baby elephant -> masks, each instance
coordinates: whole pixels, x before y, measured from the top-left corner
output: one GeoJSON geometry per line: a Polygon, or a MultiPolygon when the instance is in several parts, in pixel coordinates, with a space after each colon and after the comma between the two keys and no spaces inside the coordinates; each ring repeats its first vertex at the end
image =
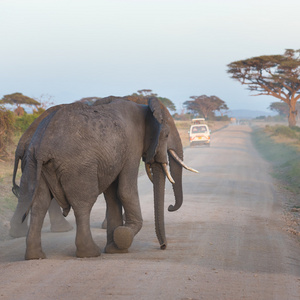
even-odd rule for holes
{"type": "MultiPolygon", "coordinates": [[[[29,146],[31,139],[35,132],[41,121],[50,114],[54,115],[54,113],[60,109],[64,105],[59,105],[51,107],[42,114],[32,123],[21,137],[18,143],[15,153],[15,160],[13,174],[13,186],[12,190],[16,197],[19,197],[19,192],[20,188],[16,183],[16,176],[18,168],[19,161],[21,160],[21,168],[23,173],[24,168],[26,164],[26,152],[29,146]]],[[[13,237],[19,237],[26,236],[28,230],[27,219],[22,223],[22,217],[30,204],[30,199],[27,201],[18,201],[18,205],[10,222],[10,229],[9,234],[13,237]]],[[[63,232],[72,230],[73,226],[63,217],[60,207],[57,202],[53,199],[50,206],[48,210],[52,232],[63,232]]]]}

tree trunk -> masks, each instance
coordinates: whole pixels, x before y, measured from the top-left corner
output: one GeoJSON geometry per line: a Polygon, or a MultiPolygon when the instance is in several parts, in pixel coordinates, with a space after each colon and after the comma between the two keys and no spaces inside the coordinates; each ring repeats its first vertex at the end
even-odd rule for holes
{"type": "Polygon", "coordinates": [[[289,127],[297,126],[296,125],[296,119],[297,115],[296,104],[297,101],[296,101],[292,99],[291,99],[289,103],[289,114],[288,119],[289,127]]]}

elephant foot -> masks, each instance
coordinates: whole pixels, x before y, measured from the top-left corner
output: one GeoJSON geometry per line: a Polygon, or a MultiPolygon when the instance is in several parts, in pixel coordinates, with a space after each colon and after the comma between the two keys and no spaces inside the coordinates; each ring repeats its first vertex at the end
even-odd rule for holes
{"type": "Polygon", "coordinates": [[[83,249],[81,249],[77,248],[76,252],[76,256],[79,258],[86,258],[93,257],[97,257],[101,255],[101,251],[99,247],[95,244],[91,247],[86,247],[83,249]]]}
{"type": "Polygon", "coordinates": [[[17,238],[26,236],[28,231],[28,225],[25,223],[21,224],[11,224],[10,230],[9,231],[9,235],[12,237],[17,238]]]}
{"type": "Polygon", "coordinates": [[[113,240],[119,250],[123,250],[127,249],[131,246],[134,236],[133,231],[128,227],[122,226],[118,226],[114,231],[113,236],[113,240]]]}
{"type": "Polygon", "coordinates": [[[26,249],[25,258],[26,260],[41,259],[45,259],[46,257],[45,253],[41,250],[30,250],[26,249]]]}
{"type": "Polygon", "coordinates": [[[105,250],[104,248],[104,252],[109,254],[122,253],[128,253],[128,249],[126,249],[120,250],[113,242],[111,243],[106,245],[105,250]]]}
{"type": "Polygon", "coordinates": [[[72,230],[73,228],[73,227],[68,221],[63,218],[60,220],[55,222],[51,222],[51,232],[67,232],[72,230]]]}

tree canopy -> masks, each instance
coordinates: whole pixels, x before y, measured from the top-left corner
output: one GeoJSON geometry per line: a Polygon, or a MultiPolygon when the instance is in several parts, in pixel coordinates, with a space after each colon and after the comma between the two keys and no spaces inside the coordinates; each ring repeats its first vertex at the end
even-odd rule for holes
{"type": "MultiPolygon", "coordinates": [[[[281,116],[283,116],[287,117],[289,114],[289,107],[287,103],[283,102],[272,102],[269,107],[270,110],[275,111],[281,116]]],[[[300,110],[300,103],[296,103],[296,109],[299,110],[300,110]]]]}
{"type": "Polygon", "coordinates": [[[32,105],[36,106],[40,105],[40,102],[37,101],[32,98],[29,97],[24,95],[21,93],[12,93],[14,94],[4,95],[3,97],[0,101],[0,103],[5,104],[17,105],[17,107],[21,106],[22,104],[27,105],[32,105]]]}
{"type": "Polygon", "coordinates": [[[227,110],[228,110],[228,108],[225,102],[216,96],[210,96],[202,95],[200,96],[193,96],[189,97],[194,100],[190,100],[186,101],[183,104],[186,108],[189,111],[193,113],[198,116],[206,118],[213,116],[214,116],[216,111],[227,110]]]}
{"type": "Polygon", "coordinates": [[[258,92],[254,95],[269,95],[275,97],[288,104],[289,110],[289,126],[296,126],[296,118],[297,114],[296,103],[300,98],[300,50],[287,49],[283,55],[265,55],[233,62],[228,65],[228,72],[232,78],[238,81],[243,85],[246,85],[251,92],[258,92]]]}

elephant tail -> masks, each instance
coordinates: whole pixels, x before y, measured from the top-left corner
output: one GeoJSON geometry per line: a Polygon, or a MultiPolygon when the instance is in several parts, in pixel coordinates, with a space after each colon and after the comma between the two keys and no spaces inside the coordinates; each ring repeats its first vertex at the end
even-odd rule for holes
{"type": "Polygon", "coordinates": [[[28,208],[22,218],[22,224],[28,215],[33,205],[35,200],[36,200],[36,195],[38,188],[41,176],[43,161],[41,160],[37,160],[36,169],[36,178],[33,178],[33,179],[35,182],[33,190],[29,191],[32,193],[32,200],[28,208]]]}
{"type": "Polygon", "coordinates": [[[18,168],[19,160],[19,156],[18,158],[16,154],[15,158],[13,174],[12,182],[13,184],[12,191],[16,197],[19,197],[19,189],[20,189],[18,185],[16,183],[16,176],[18,168]]]}

